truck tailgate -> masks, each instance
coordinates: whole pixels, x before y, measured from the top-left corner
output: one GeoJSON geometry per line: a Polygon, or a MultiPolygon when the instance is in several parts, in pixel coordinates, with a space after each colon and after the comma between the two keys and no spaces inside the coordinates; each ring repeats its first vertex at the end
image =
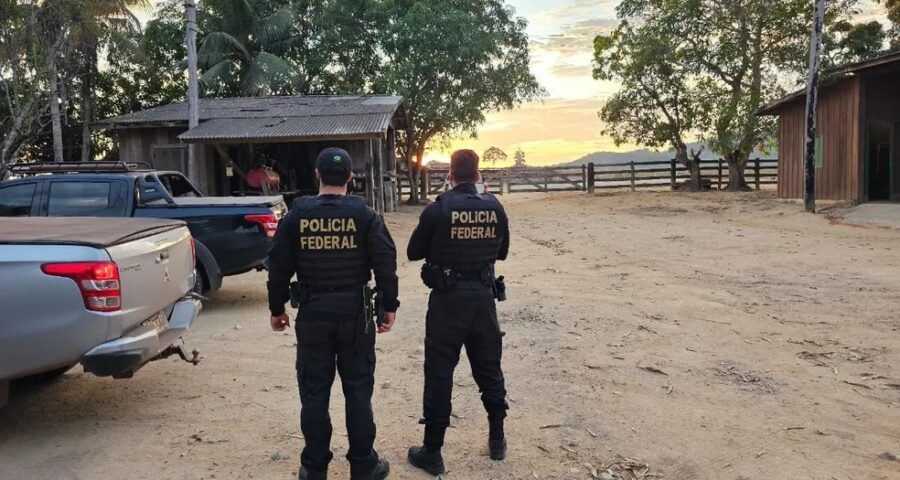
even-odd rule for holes
{"type": "Polygon", "coordinates": [[[140,239],[107,247],[107,251],[111,259],[118,265],[121,279],[122,312],[120,325],[110,325],[110,333],[113,338],[166,310],[192,289],[194,265],[190,234],[186,227],[180,227],[140,239]]]}

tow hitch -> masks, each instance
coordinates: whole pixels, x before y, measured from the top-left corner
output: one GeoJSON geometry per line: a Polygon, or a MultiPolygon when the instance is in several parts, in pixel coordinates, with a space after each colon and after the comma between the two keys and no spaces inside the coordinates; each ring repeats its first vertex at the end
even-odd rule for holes
{"type": "Polygon", "coordinates": [[[177,346],[173,345],[168,347],[160,353],[157,359],[162,359],[167,358],[173,355],[176,355],[186,362],[190,363],[195,366],[199,364],[201,360],[200,353],[198,350],[194,349],[191,353],[191,358],[188,358],[181,344],[177,346]]]}

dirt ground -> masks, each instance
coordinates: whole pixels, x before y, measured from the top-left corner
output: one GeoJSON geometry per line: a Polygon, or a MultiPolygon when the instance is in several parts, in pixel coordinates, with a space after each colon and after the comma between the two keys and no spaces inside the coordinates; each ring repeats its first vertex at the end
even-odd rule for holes
{"type": "MultiPolygon", "coordinates": [[[[641,193],[590,197],[580,194],[504,197],[513,223],[513,257],[499,269],[509,279],[509,301],[500,305],[502,327],[506,332],[504,361],[511,406],[509,422],[510,452],[507,462],[490,462],[486,450],[486,420],[464,359],[457,372],[454,396],[455,418],[446,449],[447,479],[837,479],[900,479],[900,232],[841,225],[765,195],[641,193]]],[[[149,365],[130,381],[101,380],[73,370],[52,385],[13,389],[10,406],[0,412],[0,478],[110,479],[292,478],[297,472],[300,447],[293,335],[269,331],[263,273],[231,278],[209,301],[186,342],[205,356],[197,368],[171,359],[149,365]]],[[[394,479],[426,479],[405,463],[405,448],[419,441],[426,289],[418,280],[418,265],[401,261],[402,306],[395,332],[379,337],[375,402],[379,451],[392,462],[394,479]]],[[[334,451],[331,478],[348,478],[342,395],[337,384],[333,395],[334,451]]],[[[402,253],[419,210],[407,207],[387,220],[402,253]]]]}

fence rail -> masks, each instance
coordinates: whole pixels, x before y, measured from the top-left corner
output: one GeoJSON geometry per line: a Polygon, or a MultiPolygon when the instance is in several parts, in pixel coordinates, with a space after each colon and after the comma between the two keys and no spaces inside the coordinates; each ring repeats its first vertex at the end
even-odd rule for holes
{"type": "MultiPolygon", "coordinates": [[[[677,189],[691,177],[688,169],[674,160],[666,161],[601,164],[590,163],[582,166],[568,167],[538,167],[491,169],[482,169],[482,176],[490,191],[502,195],[506,193],[573,191],[591,191],[609,189],[655,189],[666,188],[677,189]]],[[[776,185],[778,176],[778,159],[750,159],[745,171],[745,180],[750,187],[760,190],[767,186],[776,185]]],[[[728,167],[724,160],[704,160],[700,162],[700,179],[711,189],[725,189],[728,183],[728,167]]],[[[448,169],[428,169],[420,180],[425,184],[429,195],[435,195],[447,189],[448,169]]],[[[400,195],[410,195],[409,179],[403,174],[400,178],[400,195]]]]}

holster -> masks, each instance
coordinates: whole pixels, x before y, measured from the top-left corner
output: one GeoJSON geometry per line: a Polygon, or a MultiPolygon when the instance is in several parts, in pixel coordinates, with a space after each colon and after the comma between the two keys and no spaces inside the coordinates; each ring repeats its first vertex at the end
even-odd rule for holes
{"type": "Polygon", "coordinates": [[[507,300],[505,280],[505,276],[501,276],[494,279],[493,284],[494,297],[498,302],[502,302],[507,300]]]}
{"type": "Polygon", "coordinates": [[[380,327],[384,323],[385,317],[385,312],[383,302],[383,295],[382,290],[374,289],[368,285],[364,287],[364,296],[367,325],[373,322],[380,327]]]}
{"type": "Polygon", "coordinates": [[[292,308],[299,309],[304,305],[309,302],[309,290],[305,284],[298,282],[292,282],[289,287],[290,295],[290,301],[292,308]]]}
{"type": "Polygon", "coordinates": [[[457,283],[457,278],[452,275],[452,271],[449,269],[445,269],[438,265],[426,263],[422,265],[421,277],[424,284],[428,287],[434,290],[445,290],[455,287],[457,283]]]}

